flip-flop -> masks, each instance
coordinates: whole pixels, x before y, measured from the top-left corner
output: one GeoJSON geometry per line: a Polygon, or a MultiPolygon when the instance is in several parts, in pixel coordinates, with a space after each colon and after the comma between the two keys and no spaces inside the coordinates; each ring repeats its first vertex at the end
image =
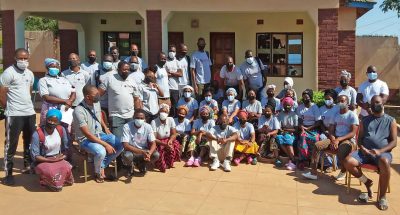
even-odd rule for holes
{"type": "Polygon", "coordinates": [[[380,210],[384,211],[388,209],[388,202],[386,198],[382,198],[378,201],[378,205],[377,205],[380,210]]]}
{"type": "Polygon", "coordinates": [[[358,201],[362,203],[367,203],[370,198],[369,197],[367,193],[361,193],[358,197],[358,201]]]}

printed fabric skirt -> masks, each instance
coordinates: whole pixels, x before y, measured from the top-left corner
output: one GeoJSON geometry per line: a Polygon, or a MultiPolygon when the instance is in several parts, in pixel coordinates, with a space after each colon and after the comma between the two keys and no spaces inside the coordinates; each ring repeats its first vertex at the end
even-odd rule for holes
{"type": "MultiPolygon", "coordinates": [[[[159,152],[160,156],[159,161],[158,159],[155,163],[156,168],[160,170],[160,171],[165,173],[166,169],[173,168],[174,166],[174,162],[179,161],[180,161],[180,149],[181,147],[177,139],[176,141],[173,141],[172,146],[164,145],[157,145],[157,151],[159,152]]],[[[169,138],[164,139],[159,140],[167,145],[169,138]]]]}
{"type": "Polygon", "coordinates": [[[72,166],[67,161],[63,160],[57,162],[51,163],[43,162],[45,163],[39,163],[35,168],[35,172],[39,175],[40,179],[40,184],[49,188],[53,190],[59,190],[65,185],[72,185],[74,182],[74,180],[72,172],[72,166]]]}
{"type": "Polygon", "coordinates": [[[310,160],[311,159],[312,151],[313,147],[315,147],[315,143],[319,141],[320,139],[320,135],[317,130],[312,130],[310,131],[305,131],[305,132],[300,134],[299,139],[298,145],[299,155],[299,159],[302,161],[310,160]]]}
{"type": "Polygon", "coordinates": [[[208,147],[208,142],[204,137],[200,142],[200,144],[196,144],[197,136],[193,135],[192,135],[189,140],[187,148],[187,152],[189,152],[194,151],[199,152],[201,147],[208,147]]]}
{"type": "Polygon", "coordinates": [[[247,154],[254,154],[254,155],[258,153],[259,146],[258,145],[256,142],[252,142],[251,146],[250,146],[243,144],[242,144],[238,141],[236,141],[235,144],[235,152],[237,152],[247,154]]]}

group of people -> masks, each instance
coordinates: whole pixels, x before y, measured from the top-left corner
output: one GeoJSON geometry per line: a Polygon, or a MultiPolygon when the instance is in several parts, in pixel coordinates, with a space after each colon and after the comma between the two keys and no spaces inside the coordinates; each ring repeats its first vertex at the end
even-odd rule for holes
{"type": "Polygon", "coordinates": [[[148,66],[140,56],[137,44],[131,44],[131,56],[120,60],[118,47],[110,47],[110,54],[105,54],[98,64],[95,51],[88,51],[87,62],[81,63],[79,55],[70,53],[68,69],[61,72],[59,60],[49,58],[45,59],[46,73],[38,82],[42,103],[39,126],[35,126],[35,113],[31,97],[31,89],[35,76],[29,69],[29,52],[19,48],[15,52],[15,63],[6,69],[0,77],[0,105],[5,108],[6,121],[5,165],[4,169],[6,174],[3,184],[14,185],[13,170],[13,161],[20,133],[23,132],[24,154],[24,172],[34,172],[40,176],[40,184],[58,192],[63,186],[73,184],[71,149],[73,140],[93,158],[95,181],[99,183],[116,178],[112,175],[107,175],[105,169],[113,160],[126,169],[129,177],[133,176],[136,168],[142,176],[147,172],[148,164],[162,172],[174,167],[175,163],[183,159],[186,167],[200,167],[210,160],[210,170],[214,171],[220,168],[227,172],[232,170],[231,165],[250,164],[255,166],[260,158],[271,159],[279,166],[283,161],[282,157],[288,157],[285,168],[292,171],[310,166],[310,172],[302,173],[303,177],[313,180],[318,179],[317,166],[322,154],[328,151],[337,155],[341,170],[336,179],[343,180],[347,170],[364,183],[368,191],[368,196],[359,196],[362,201],[372,197],[372,182],[357,168],[362,164],[370,163],[378,166],[380,171],[380,194],[379,208],[383,210],[388,208],[385,194],[390,176],[391,151],[396,145],[397,130],[395,119],[385,114],[383,106],[389,94],[386,83],[378,79],[377,69],[371,65],[366,72],[368,79],[356,90],[350,86],[351,74],[342,70],[340,77],[340,87],[324,90],[324,105],[320,107],[313,102],[313,90],[305,89],[299,97],[293,87],[295,82],[289,76],[284,79],[283,90],[276,94],[276,86],[267,82],[268,67],[248,49],[245,53],[245,61],[239,66],[235,65],[232,57],[228,57],[220,72],[212,75],[212,63],[203,38],[198,38],[197,49],[190,58],[187,54],[188,50],[186,44],[170,45],[167,54],[160,52],[157,65],[148,66]],[[73,121],[63,119],[69,109],[73,109],[73,121]],[[357,107],[361,107],[360,117],[356,113],[357,107]]]}

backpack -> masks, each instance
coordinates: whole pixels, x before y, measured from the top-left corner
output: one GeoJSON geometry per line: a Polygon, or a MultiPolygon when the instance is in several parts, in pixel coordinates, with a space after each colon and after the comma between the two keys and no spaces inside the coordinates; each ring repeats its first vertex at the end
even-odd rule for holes
{"type": "MultiPolygon", "coordinates": [[[[37,134],[38,132],[40,146],[44,145],[45,142],[45,138],[44,129],[43,127],[38,127],[37,130],[37,134]]],[[[61,138],[63,137],[63,127],[61,125],[57,125],[55,131],[56,129],[61,138]]]]}
{"type": "Polygon", "coordinates": [[[95,73],[95,86],[98,87],[99,87],[100,83],[100,73],[101,71],[100,70],[96,70],[95,73]]]}

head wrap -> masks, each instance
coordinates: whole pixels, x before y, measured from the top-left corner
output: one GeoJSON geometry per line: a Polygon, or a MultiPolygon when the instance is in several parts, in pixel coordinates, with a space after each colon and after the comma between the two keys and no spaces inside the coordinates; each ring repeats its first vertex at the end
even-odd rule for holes
{"type": "Polygon", "coordinates": [[[200,111],[200,115],[202,113],[210,113],[210,107],[209,107],[206,105],[205,105],[201,107],[199,111],[200,111]]]}
{"type": "Polygon", "coordinates": [[[47,113],[46,115],[46,119],[54,117],[56,117],[58,120],[60,122],[62,118],[62,114],[61,114],[60,110],[56,109],[50,109],[47,113]]]}
{"type": "Polygon", "coordinates": [[[182,90],[183,91],[186,89],[190,89],[192,93],[193,91],[194,93],[194,91],[193,87],[192,87],[188,85],[187,85],[183,87],[182,90]]]}
{"type": "Polygon", "coordinates": [[[51,58],[46,58],[44,62],[45,63],[45,67],[47,67],[47,69],[50,65],[55,64],[59,65],[59,61],[55,59],[51,58]]]}
{"type": "Polygon", "coordinates": [[[293,87],[294,86],[294,82],[292,78],[290,77],[285,77],[284,82],[287,82],[289,86],[293,87]]]}
{"type": "Polygon", "coordinates": [[[226,92],[227,96],[231,91],[234,95],[235,98],[237,95],[237,93],[235,89],[233,88],[229,88],[226,92]]]}
{"type": "Polygon", "coordinates": [[[167,110],[167,113],[171,112],[170,111],[170,106],[167,104],[163,103],[159,105],[159,110],[161,111],[163,109],[167,110]]]}
{"type": "Polygon", "coordinates": [[[238,117],[241,116],[245,117],[246,120],[248,116],[248,113],[244,110],[240,110],[237,115],[238,117]]]}
{"type": "Polygon", "coordinates": [[[293,106],[294,104],[294,102],[292,98],[290,97],[286,97],[282,99],[282,104],[285,105],[285,104],[288,105],[293,106]]]}
{"type": "Polygon", "coordinates": [[[178,109],[178,113],[182,108],[186,113],[187,115],[189,111],[189,110],[186,105],[182,105],[177,108],[178,109]]]}
{"type": "Polygon", "coordinates": [[[347,72],[346,70],[342,70],[341,73],[340,77],[341,76],[342,77],[346,77],[350,79],[351,79],[351,73],[347,72]]]}
{"type": "Polygon", "coordinates": [[[267,89],[274,89],[275,90],[276,89],[276,85],[272,84],[271,84],[267,86],[267,89]]]}

